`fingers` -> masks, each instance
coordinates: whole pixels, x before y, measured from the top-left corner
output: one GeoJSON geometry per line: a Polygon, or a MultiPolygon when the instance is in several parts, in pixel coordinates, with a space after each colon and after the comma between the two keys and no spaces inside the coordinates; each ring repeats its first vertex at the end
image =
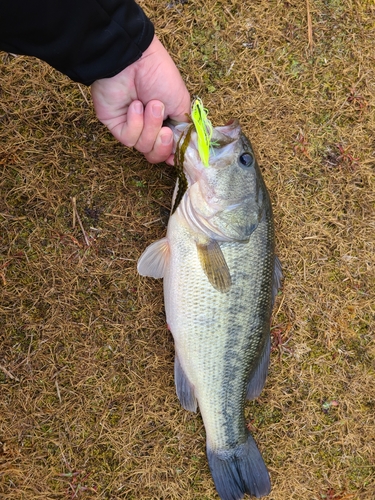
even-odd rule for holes
{"type": "Polygon", "coordinates": [[[151,163],[159,163],[165,161],[171,154],[173,143],[173,132],[167,127],[163,127],[164,115],[165,107],[160,101],[152,100],[145,106],[143,129],[135,145],[136,149],[144,154],[147,160],[151,163]]]}
{"type": "Polygon", "coordinates": [[[168,159],[172,155],[173,139],[173,132],[167,127],[163,127],[163,122],[165,118],[165,105],[160,101],[156,100],[152,100],[144,107],[141,101],[137,100],[133,100],[127,109],[119,109],[117,116],[112,116],[111,119],[101,120],[109,129],[116,139],[128,147],[133,147],[145,155],[146,159],[151,163],[159,163],[168,159]]]}
{"type": "Polygon", "coordinates": [[[152,100],[143,108],[141,101],[133,101],[129,106],[125,123],[119,128],[111,130],[114,135],[124,144],[129,147],[133,147],[145,155],[146,159],[151,163],[157,163],[165,161],[171,155],[173,143],[173,132],[167,127],[162,126],[164,118],[164,105],[160,101],[152,100]]]}
{"type": "Polygon", "coordinates": [[[121,123],[119,127],[111,129],[112,134],[125,145],[129,147],[135,146],[142,132],[144,124],[144,109],[143,105],[141,101],[133,101],[129,106],[125,120],[125,123],[121,123]]]}
{"type": "Polygon", "coordinates": [[[174,154],[172,154],[165,160],[165,164],[166,163],[171,166],[174,166],[174,154]]]}
{"type": "Polygon", "coordinates": [[[146,159],[151,163],[159,163],[167,160],[171,156],[173,144],[173,135],[172,130],[167,127],[162,127],[158,135],[153,147],[151,151],[145,154],[146,159]]]}
{"type": "Polygon", "coordinates": [[[190,96],[179,72],[173,61],[158,39],[155,36],[150,45],[144,52],[141,58],[134,62],[112,77],[98,79],[91,86],[92,99],[98,119],[109,129],[116,139],[126,146],[135,148],[144,154],[149,161],[155,163],[171,159],[173,142],[171,130],[163,127],[163,121],[167,116],[178,121],[186,121],[186,114],[190,112],[190,96]]]}
{"type": "Polygon", "coordinates": [[[159,101],[149,101],[146,106],[144,112],[144,119],[143,128],[141,133],[135,145],[136,149],[141,152],[145,154],[150,153],[153,148],[162,126],[164,118],[164,105],[159,101]]]}

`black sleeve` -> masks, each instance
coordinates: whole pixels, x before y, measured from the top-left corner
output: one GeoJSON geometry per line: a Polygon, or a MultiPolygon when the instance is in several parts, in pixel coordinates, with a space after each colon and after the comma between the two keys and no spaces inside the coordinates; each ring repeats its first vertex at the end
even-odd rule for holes
{"type": "Polygon", "coordinates": [[[0,0],[0,49],[12,53],[35,56],[43,60],[75,81],[88,85],[97,79],[113,76],[138,59],[151,43],[154,33],[153,25],[138,5],[132,0],[0,0]]]}

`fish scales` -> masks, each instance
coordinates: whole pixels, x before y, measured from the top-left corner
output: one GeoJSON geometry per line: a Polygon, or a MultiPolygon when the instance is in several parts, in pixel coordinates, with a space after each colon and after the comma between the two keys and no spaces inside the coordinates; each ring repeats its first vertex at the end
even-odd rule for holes
{"type": "Polygon", "coordinates": [[[142,255],[138,263],[138,270],[141,275],[164,279],[164,296],[167,321],[175,342],[175,381],[177,394],[184,409],[195,411],[199,407],[206,430],[208,463],[218,492],[222,500],[239,500],[247,493],[259,498],[270,493],[270,478],[262,457],[246,425],[244,414],[245,400],[257,397],[263,388],[268,370],[270,347],[270,320],[273,301],[281,279],[281,269],[274,255],[274,234],[272,212],[269,196],[249,141],[242,133],[238,122],[234,121],[224,127],[218,127],[213,130],[213,149],[208,168],[204,167],[198,154],[197,137],[190,124],[181,124],[173,127],[176,145],[182,144],[184,154],[177,154],[187,180],[176,187],[172,203],[174,210],[170,218],[166,237],[150,245],[142,255]]]}
{"type": "Polygon", "coordinates": [[[233,284],[230,290],[224,295],[211,286],[201,268],[194,243],[178,221],[171,221],[167,236],[170,240],[171,258],[184,264],[179,266],[171,265],[164,277],[165,304],[169,327],[173,333],[176,350],[185,374],[196,389],[196,394],[208,437],[216,449],[230,448],[242,441],[246,440],[243,410],[247,382],[250,375],[250,362],[260,356],[269,329],[270,291],[273,272],[273,247],[268,244],[273,232],[270,214],[259,225],[252,235],[248,243],[225,242],[220,245],[231,272],[233,284]],[[178,310],[180,315],[173,314],[178,310]]]}

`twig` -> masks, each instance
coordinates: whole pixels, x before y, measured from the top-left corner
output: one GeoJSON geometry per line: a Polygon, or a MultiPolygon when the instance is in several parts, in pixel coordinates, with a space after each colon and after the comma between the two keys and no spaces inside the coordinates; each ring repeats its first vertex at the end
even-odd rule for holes
{"type": "Polygon", "coordinates": [[[33,332],[31,332],[31,336],[26,359],[27,359],[27,363],[29,363],[30,359],[31,349],[32,349],[33,337],[34,336],[33,332]]]}
{"type": "Polygon", "coordinates": [[[143,226],[148,227],[148,226],[160,221],[161,221],[161,218],[157,218],[159,219],[156,219],[152,221],[144,223],[142,223],[143,226]]]}
{"type": "MultiPolygon", "coordinates": [[[[81,220],[77,210],[76,203],[76,199],[77,198],[73,197],[70,199],[72,200],[73,212],[73,217],[75,217],[76,218],[78,222],[84,237],[85,242],[88,247],[90,246],[90,241],[84,228],[81,220]]],[[[75,219],[73,219],[73,222],[75,222],[75,219]]]]}
{"type": "Polygon", "coordinates": [[[58,398],[61,405],[62,401],[59,387],[58,382],[56,377],[55,382],[55,384],[57,392],[58,398]]]}
{"type": "Polygon", "coordinates": [[[78,87],[88,106],[90,106],[90,104],[84,92],[79,83],[77,83],[78,87]]]}
{"type": "Polygon", "coordinates": [[[104,216],[108,216],[122,219],[127,219],[130,217],[111,213],[103,213],[104,216]]]}
{"type": "Polygon", "coordinates": [[[6,376],[7,376],[11,379],[16,381],[19,382],[19,379],[6,369],[4,366],[0,365],[0,370],[2,370],[6,376]]]}
{"type": "Polygon", "coordinates": [[[308,45],[310,53],[311,54],[312,54],[313,48],[313,37],[312,24],[312,20],[311,16],[309,0],[306,0],[307,19],[308,29],[308,45]]]}
{"type": "Polygon", "coordinates": [[[76,201],[75,197],[72,197],[73,212],[72,217],[72,225],[73,229],[75,228],[76,224],[76,201]]]}
{"type": "Polygon", "coordinates": [[[279,313],[282,307],[285,297],[285,295],[283,295],[279,306],[277,311],[274,315],[276,318],[279,313]]]}
{"type": "Polygon", "coordinates": [[[264,92],[264,88],[258,75],[256,71],[254,69],[253,71],[254,75],[256,79],[260,89],[262,93],[264,92]]]}

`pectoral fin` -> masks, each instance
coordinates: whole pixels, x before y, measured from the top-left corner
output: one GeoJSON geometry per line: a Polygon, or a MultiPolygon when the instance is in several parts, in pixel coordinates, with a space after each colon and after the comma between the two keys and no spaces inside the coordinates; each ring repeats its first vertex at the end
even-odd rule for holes
{"type": "Polygon", "coordinates": [[[164,238],[149,245],[143,253],[138,261],[137,268],[139,275],[146,276],[156,278],[163,278],[167,267],[169,262],[169,244],[167,238],[164,238]]]}
{"type": "Polygon", "coordinates": [[[218,242],[214,240],[210,240],[207,244],[196,243],[199,258],[202,268],[213,287],[221,292],[225,292],[229,290],[231,286],[231,278],[229,269],[222,251],[218,242]]]}

